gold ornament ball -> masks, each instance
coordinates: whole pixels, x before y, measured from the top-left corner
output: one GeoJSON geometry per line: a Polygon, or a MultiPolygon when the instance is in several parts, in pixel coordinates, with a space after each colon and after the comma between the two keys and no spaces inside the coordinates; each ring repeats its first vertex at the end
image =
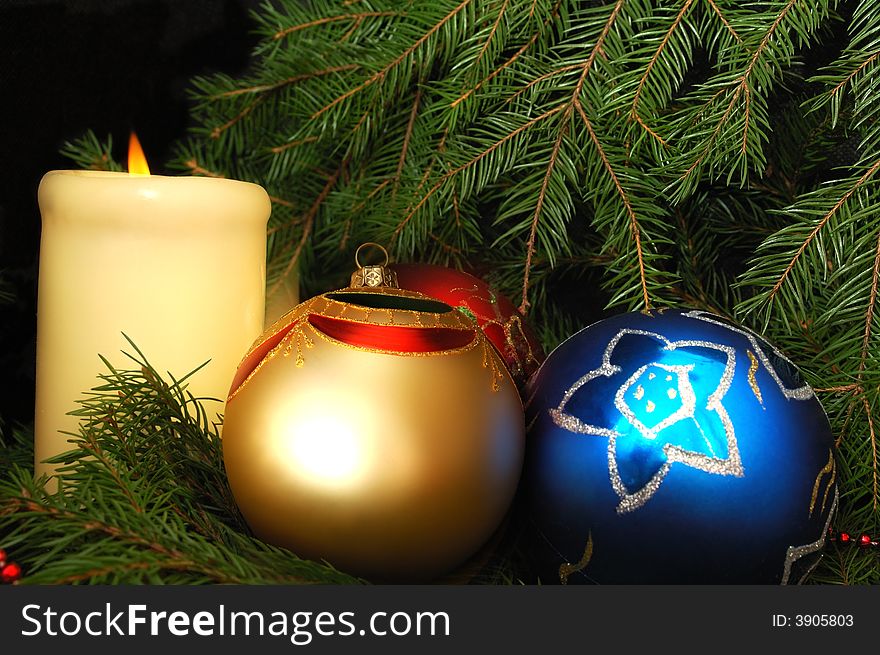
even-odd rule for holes
{"type": "Polygon", "coordinates": [[[511,504],[521,473],[524,444],[524,419],[520,397],[501,360],[473,321],[453,308],[417,293],[388,288],[347,289],[318,296],[297,306],[268,330],[242,362],[227,403],[223,433],[224,459],[232,492],[245,519],[259,538],[312,560],[325,560],[338,569],[379,582],[427,581],[455,568],[480,548],[498,527],[511,504]]]}

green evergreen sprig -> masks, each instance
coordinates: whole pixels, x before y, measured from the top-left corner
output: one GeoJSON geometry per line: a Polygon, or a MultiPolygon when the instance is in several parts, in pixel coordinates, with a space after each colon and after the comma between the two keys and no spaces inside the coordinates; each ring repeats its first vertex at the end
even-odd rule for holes
{"type": "Polygon", "coordinates": [[[81,417],[80,434],[71,436],[71,450],[51,460],[60,466],[57,478],[34,480],[31,449],[9,447],[1,452],[27,453],[29,462],[11,461],[0,478],[0,540],[6,549],[13,550],[26,573],[23,583],[87,584],[202,584],[206,583],[271,584],[346,583],[358,581],[326,565],[303,560],[281,548],[272,547],[252,537],[229,491],[222,459],[222,445],[215,425],[209,425],[205,408],[212,401],[195,398],[186,391],[186,379],[165,381],[133,345],[132,370],[118,370],[105,361],[108,371],[100,376],[101,383],[84,397],[75,413],[81,417]]]}

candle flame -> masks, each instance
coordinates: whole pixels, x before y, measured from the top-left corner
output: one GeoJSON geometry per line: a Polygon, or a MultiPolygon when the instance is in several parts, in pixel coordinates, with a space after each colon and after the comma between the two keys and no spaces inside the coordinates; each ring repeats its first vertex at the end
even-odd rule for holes
{"type": "Polygon", "coordinates": [[[128,163],[128,170],[130,174],[137,175],[150,175],[150,171],[147,162],[146,158],[140,143],[135,133],[131,131],[129,144],[128,163]]]}

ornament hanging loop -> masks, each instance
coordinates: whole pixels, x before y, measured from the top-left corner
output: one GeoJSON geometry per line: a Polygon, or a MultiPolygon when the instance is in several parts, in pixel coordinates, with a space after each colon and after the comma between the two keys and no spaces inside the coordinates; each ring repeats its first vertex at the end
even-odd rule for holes
{"type": "Polygon", "coordinates": [[[355,254],[355,263],[358,269],[351,275],[350,288],[372,287],[370,288],[383,287],[398,288],[398,284],[396,272],[387,268],[389,261],[389,256],[387,250],[379,244],[367,241],[359,246],[355,254]],[[380,250],[384,256],[383,264],[365,266],[360,263],[360,254],[366,247],[372,247],[380,250]]]}

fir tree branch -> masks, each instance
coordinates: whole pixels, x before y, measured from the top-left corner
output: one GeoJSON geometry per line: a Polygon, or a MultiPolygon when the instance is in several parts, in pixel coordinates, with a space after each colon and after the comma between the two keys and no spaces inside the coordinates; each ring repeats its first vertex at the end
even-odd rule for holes
{"type": "Polygon", "coordinates": [[[751,92],[749,86],[745,85],[743,88],[744,102],[744,126],[741,147],[741,151],[744,156],[747,152],[748,138],[751,113],[751,92]]]}
{"type": "Polygon", "coordinates": [[[215,178],[226,178],[226,176],[220,173],[203,168],[195,159],[190,159],[185,162],[185,164],[192,174],[200,176],[215,178]]]}
{"type": "Polygon", "coordinates": [[[878,511],[878,503],[880,503],[880,485],[878,485],[878,462],[877,439],[874,423],[873,414],[870,403],[866,394],[862,392],[861,396],[868,424],[869,437],[872,451],[872,476],[873,482],[872,505],[874,511],[878,511]]]}
{"type": "Polygon", "coordinates": [[[853,383],[851,384],[834,386],[832,387],[815,388],[814,390],[818,393],[852,393],[857,391],[862,387],[857,383],[853,383]]]}
{"type": "Polygon", "coordinates": [[[366,18],[377,17],[388,17],[399,16],[400,12],[388,11],[381,12],[377,11],[371,11],[352,14],[347,14],[324,17],[303,23],[291,26],[277,32],[272,38],[277,41],[293,33],[303,30],[335,22],[350,20],[361,21],[366,18]]]}
{"type": "MultiPolygon", "coordinates": [[[[495,35],[507,9],[510,0],[503,0],[490,32],[478,54],[473,66],[476,67],[484,57],[495,35]]],[[[534,8],[533,4],[532,11],[534,8]]]]}
{"type": "Polygon", "coordinates": [[[101,142],[93,131],[89,130],[80,138],[70,142],[66,142],[61,149],[61,154],[69,158],[82,168],[90,170],[115,171],[123,171],[123,167],[112,157],[113,141],[109,134],[105,142],[101,142]]]}
{"type": "MultiPolygon", "coordinates": [[[[523,278],[521,303],[518,310],[525,314],[529,306],[528,295],[530,270],[535,249],[538,225],[545,200],[548,186],[556,164],[562,142],[570,124],[570,119],[575,107],[577,107],[585,121],[594,143],[601,152],[601,148],[580,104],[580,97],[585,80],[589,74],[596,57],[601,51],[607,37],[625,1],[619,0],[611,12],[589,55],[583,65],[582,71],[571,97],[566,104],[546,170],[538,195],[526,246],[525,268],[523,278]]],[[[645,298],[647,307],[647,289],[645,285],[645,298]]],[[[636,234],[637,245],[640,239],[636,234]]],[[[644,268],[642,274],[644,278],[644,268]]]]}
{"type": "Polygon", "coordinates": [[[666,146],[666,142],[655,131],[651,129],[640,115],[639,110],[639,104],[644,87],[653,69],[667,45],[675,30],[679,28],[685,15],[689,12],[694,0],[685,0],[681,8],[654,53],[651,57],[639,82],[632,102],[631,113],[632,118],[650,134],[654,138],[659,141],[661,145],[666,146]]]}
{"type": "Polygon", "coordinates": [[[221,125],[215,127],[211,130],[210,137],[216,140],[220,138],[222,134],[243,120],[249,115],[262,103],[266,101],[267,95],[261,95],[253,101],[245,106],[239,113],[221,125]]]}
{"type": "Polygon", "coordinates": [[[244,88],[227,91],[211,96],[209,100],[218,101],[250,93],[260,93],[257,97],[243,108],[234,116],[223,124],[212,129],[211,134],[212,139],[219,139],[222,134],[242,121],[256,109],[259,105],[267,100],[271,94],[274,94],[294,84],[337,73],[356,70],[360,67],[356,64],[346,64],[309,72],[288,77],[287,79],[268,85],[249,86],[244,88]]]}
{"type": "MultiPolygon", "coordinates": [[[[739,97],[743,90],[741,83],[736,88],[725,111],[716,125],[710,136],[707,140],[701,152],[686,170],[680,179],[682,180],[686,179],[694,173],[712,151],[713,147],[733,110],[739,97]]],[[[722,89],[711,99],[703,106],[708,107],[715,98],[726,91],[726,89],[722,89]]]]}
{"type": "MultiPolygon", "coordinates": [[[[136,571],[142,571],[155,569],[173,571],[196,571],[207,574],[214,573],[195,566],[194,562],[187,560],[178,561],[170,560],[155,560],[139,562],[126,561],[113,565],[94,568],[75,574],[60,578],[53,583],[60,585],[67,585],[99,579],[111,574],[130,573],[136,571]]],[[[216,577],[216,582],[223,584],[241,584],[238,580],[228,579],[224,576],[216,577]]]]}
{"type": "Polygon", "coordinates": [[[834,96],[841,91],[841,89],[847,85],[860,73],[880,56],[880,50],[876,50],[869,55],[866,59],[847,75],[834,87],[828,92],[830,96],[834,96]]]}
{"type": "MultiPolygon", "coordinates": [[[[270,202],[277,204],[290,208],[297,206],[292,202],[278,197],[273,195],[269,195],[270,202]]],[[[271,230],[267,233],[271,233],[275,230],[271,230]]]]}
{"type": "MultiPolygon", "coordinates": [[[[762,40],[750,59],[749,63],[738,82],[741,87],[748,93],[748,86],[749,80],[755,69],[756,64],[765,52],[771,39],[782,22],[795,5],[802,0],[789,0],[788,4],[781,10],[772,24],[766,32],[762,40]]],[[[749,106],[750,102],[747,98],[746,103],[746,110],[749,106]]]]}
{"type": "Polygon", "coordinates": [[[688,154],[691,163],[683,166],[684,172],[678,179],[679,184],[686,184],[688,189],[693,189],[691,182],[696,171],[706,164],[711,153],[710,164],[726,168],[732,164],[739,167],[741,178],[745,181],[751,158],[759,168],[764,162],[763,142],[767,140],[767,135],[755,126],[766,122],[766,88],[772,79],[779,76],[783,63],[788,63],[794,55],[794,44],[788,32],[780,29],[784,24],[791,28],[790,33],[803,41],[818,29],[828,10],[827,5],[817,9],[809,5],[798,6],[801,0],[789,0],[786,4],[780,7],[741,69],[732,74],[733,80],[723,74],[703,86],[705,90],[720,87],[710,100],[703,105],[704,109],[712,106],[719,94],[727,94],[731,97],[720,117],[712,119],[716,126],[698,148],[696,155],[688,154]],[[733,135],[721,144],[717,142],[732,118],[734,122],[730,130],[741,131],[736,140],[736,152],[731,152],[734,146],[733,135]],[[753,120],[753,115],[760,107],[761,121],[753,120]],[[780,46],[770,47],[778,36],[780,46]],[[733,110],[741,102],[741,114],[733,110]]]}
{"type": "Polygon", "coordinates": [[[474,0],[463,0],[463,1],[405,50],[382,69],[357,86],[345,92],[312,114],[311,118],[314,119],[385,77],[390,71],[404,61],[447,23],[474,0]]]}
{"type": "Polygon", "coordinates": [[[511,57],[496,68],[473,87],[466,91],[450,104],[450,108],[454,108],[471,96],[513,64],[530,48],[536,43],[541,34],[541,31],[536,31],[529,40],[514,53],[511,57]]]}
{"type": "MultiPolygon", "coordinates": [[[[878,232],[876,249],[872,274],[872,280],[865,322],[865,329],[858,371],[858,384],[861,386],[869,353],[869,348],[873,330],[874,316],[878,290],[878,279],[880,279],[880,232],[878,232]]],[[[862,396],[867,415],[872,452],[873,496],[873,507],[876,512],[880,501],[880,484],[878,484],[878,460],[877,439],[873,423],[873,417],[867,397],[863,391],[862,396]]]]}
{"type": "Polygon", "coordinates": [[[271,296],[279,288],[298,262],[303,249],[308,241],[313,229],[317,214],[326,199],[336,184],[340,176],[347,167],[350,159],[346,158],[341,164],[328,178],[323,188],[307,212],[303,220],[304,225],[301,237],[283,272],[276,283],[272,285],[267,292],[267,296],[271,296]]]}
{"type": "Polygon", "coordinates": [[[352,207],[351,214],[357,214],[362,209],[387,186],[393,182],[396,182],[398,178],[387,177],[381,182],[360,202],[352,207]]]}
{"type": "Polygon", "coordinates": [[[557,136],[549,160],[541,187],[539,192],[526,246],[526,256],[523,281],[521,303],[518,310],[525,316],[529,306],[528,296],[529,282],[533,256],[535,252],[537,230],[548,187],[559,153],[563,140],[568,130],[572,108],[571,103],[563,114],[557,136]]]}
{"type": "MultiPolygon", "coordinates": [[[[492,80],[514,64],[523,54],[533,47],[540,37],[551,20],[557,17],[560,6],[563,0],[558,0],[552,10],[549,17],[545,20],[540,28],[534,32],[528,40],[517,51],[474,86],[462,94],[450,104],[450,108],[454,108],[478,91],[492,80]]],[[[534,10],[534,1],[529,16],[531,17],[534,10]]]]}
{"type": "Polygon", "coordinates": [[[767,294],[767,302],[771,304],[800,258],[828,222],[845,204],[849,199],[880,167],[880,159],[878,159],[859,179],[853,186],[849,188],[830,210],[821,218],[815,227],[809,234],[790,261],[779,278],[767,294]]]}
{"type": "Polygon", "coordinates": [[[417,117],[422,95],[421,89],[417,87],[410,116],[407,124],[398,164],[394,179],[394,191],[396,193],[403,170],[409,145],[412,135],[413,126],[417,117]]]}
{"type": "Polygon", "coordinates": [[[873,329],[874,315],[878,289],[878,275],[880,275],[880,232],[878,232],[877,241],[877,247],[874,259],[870,295],[866,312],[864,335],[861,352],[858,371],[858,379],[861,383],[869,352],[870,341],[873,329]]]}
{"type": "Polygon", "coordinates": [[[643,250],[641,240],[641,230],[631,202],[611,164],[589,120],[579,101],[575,105],[587,129],[593,144],[596,149],[609,176],[612,180],[615,188],[626,210],[630,223],[631,232],[636,249],[642,295],[643,308],[645,312],[651,309],[651,304],[648,289],[643,250]]]}
{"type": "Polygon", "coordinates": [[[626,0],[617,0],[598,38],[583,66],[583,72],[576,87],[572,102],[580,100],[580,94],[585,80],[591,69],[596,57],[602,52],[603,45],[626,0]]]}
{"type": "Polygon", "coordinates": [[[755,69],[755,66],[759,59],[766,50],[770,40],[786,16],[791,11],[795,4],[802,0],[789,0],[788,4],[781,10],[772,24],[766,32],[760,44],[755,51],[752,56],[747,67],[739,81],[741,85],[746,84],[755,69]]]}
{"type": "Polygon", "coordinates": [[[582,70],[582,64],[578,63],[559,67],[553,70],[543,74],[531,80],[525,85],[518,90],[505,101],[509,104],[513,102],[523,94],[541,82],[566,72],[577,70],[582,70]]]}
{"type": "Polygon", "coordinates": [[[727,30],[735,40],[741,43],[742,39],[725,16],[717,5],[714,0],[706,0],[716,15],[720,20],[727,30]]]}
{"type": "Polygon", "coordinates": [[[320,139],[315,136],[310,136],[299,139],[277,146],[272,147],[270,150],[273,154],[279,154],[287,150],[318,141],[320,139]]]}
{"type": "Polygon", "coordinates": [[[395,240],[413,217],[436,192],[441,189],[445,182],[456,175],[476,164],[508,142],[529,129],[568,107],[569,103],[564,102],[559,104],[540,115],[529,120],[494,143],[464,164],[459,166],[444,174],[436,184],[430,188],[408,212],[392,233],[392,240],[395,240]]]}
{"type": "Polygon", "coordinates": [[[246,94],[257,93],[264,94],[268,92],[273,92],[296,83],[335,73],[356,70],[361,67],[357,64],[347,64],[295,75],[271,84],[254,85],[226,91],[210,96],[210,100],[219,100],[246,94]]]}
{"type": "MultiPolygon", "coordinates": [[[[123,559],[112,565],[82,570],[77,573],[50,579],[52,584],[68,584],[99,580],[112,573],[130,573],[134,571],[177,571],[204,575],[214,583],[225,584],[246,584],[249,580],[231,574],[218,566],[212,566],[210,562],[197,562],[182,551],[145,538],[138,534],[90,517],[87,512],[70,511],[54,505],[52,497],[38,500],[32,499],[29,489],[21,489],[21,497],[5,497],[0,505],[0,516],[16,518],[26,515],[37,517],[44,521],[74,525],[84,534],[101,533],[117,544],[134,546],[142,556],[152,552],[159,558],[151,556],[144,560],[123,559]]],[[[278,576],[277,581],[292,584],[304,584],[312,581],[295,575],[278,576]]]]}
{"type": "MultiPolygon", "coordinates": [[[[124,483],[118,469],[114,465],[111,459],[107,457],[97,440],[94,434],[85,434],[82,440],[82,449],[87,452],[105,467],[134,510],[139,513],[143,513],[144,509],[124,483]]],[[[110,414],[107,421],[113,428],[116,437],[121,443],[125,443],[124,436],[112,414],[110,414]]]]}

